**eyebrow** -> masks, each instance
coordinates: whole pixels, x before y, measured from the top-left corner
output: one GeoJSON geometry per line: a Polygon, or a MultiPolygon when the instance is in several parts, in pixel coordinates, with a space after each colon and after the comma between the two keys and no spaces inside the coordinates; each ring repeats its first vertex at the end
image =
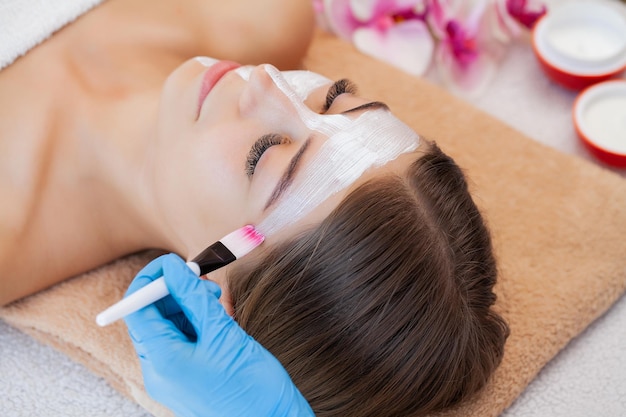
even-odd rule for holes
{"type": "Polygon", "coordinates": [[[363,110],[370,109],[383,109],[387,111],[391,110],[390,109],[388,105],[382,102],[378,101],[374,101],[372,102],[366,103],[345,111],[341,112],[341,114],[347,114],[363,110]]]}
{"type": "Polygon", "coordinates": [[[278,200],[293,181],[294,175],[303,156],[312,141],[312,136],[311,134],[290,161],[286,169],[283,173],[277,184],[265,205],[264,211],[268,209],[273,204],[278,200]]]}

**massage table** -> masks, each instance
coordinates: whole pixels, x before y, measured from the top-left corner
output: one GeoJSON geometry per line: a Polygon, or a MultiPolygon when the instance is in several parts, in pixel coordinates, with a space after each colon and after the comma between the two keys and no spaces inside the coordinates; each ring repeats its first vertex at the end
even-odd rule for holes
{"type": "MultiPolygon", "coordinates": [[[[576,291],[597,292],[590,300],[600,300],[579,306],[582,313],[546,321],[547,326],[520,336],[521,326],[512,325],[512,341],[515,354],[530,358],[527,362],[506,360],[502,372],[507,374],[505,388],[490,387],[478,405],[451,411],[450,415],[521,417],[626,416],[626,298],[622,295],[626,286],[626,251],[622,251],[624,262],[614,255],[612,269],[597,268],[612,273],[610,283],[594,284],[595,277],[579,277],[583,283],[576,291]],[[519,345],[525,336],[531,340],[520,350],[519,345]]],[[[495,77],[480,96],[460,99],[451,96],[443,89],[435,71],[429,71],[419,86],[424,89],[411,94],[445,98],[432,106],[444,106],[447,102],[455,110],[459,100],[470,103],[479,113],[445,115],[446,109],[438,109],[452,123],[466,124],[473,129],[484,129],[487,137],[493,124],[504,124],[521,137],[519,147],[503,139],[504,152],[499,153],[503,170],[519,170],[519,184],[511,182],[510,187],[525,186],[525,180],[535,171],[550,170],[552,165],[565,167],[565,177],[579,171],[594,178],[584,185],[611,184],[601,190],[606,201],[626,202],[626,170],[614,169],[601,164],[588,153],[576,136],[571,117],[571,107],[577,93],[559,87],[545,77],[534,58],[528,39],[521,39],[511,46],[495,77]],[[509,152],[528,152],[528,158],[507,160],[509,152]],[[485,124],[472,122],[477,117],[486,118],[485,124]],[[523,159],[525,166],[509,167],[523,159]]],[[[101,358],[65,345],[63,330],[56,329],[46,334],[45,324],[35,324],[30,304],[47,307],[45,298],[57,297],[56,288],[50,293],[39,294],[23,306],[0,309],[0,414],[4,416],[111,416],[146,417],[154,415],[136,403],[141,403],[157,415],[167,415],[149,402],[138,387],[125,385],[125,379],[116,377],[126,370],[102,371],[101,358]]],[[[470,181],[476,181],[478,204],[486,206],[487,220],[493,216],[497,230],[498,217],[490,205],[489,194],[480,190],[491,181],[479,169],[480,162],[464,156],[462,138],[446,139],[448,132],[458,133],[459,127],[428,126],[427,132],[417,130],[436,140],[468,169],[470,181]]],[[[352,71],[368,71],[358,66],[368,65],[395,80],[405,80],[385,64],[363,57],[349,45],[337,45],[324,34],[318,35],[306,64],[317,69],[330,65],[322,63],[323,49],[328,42],[337,48],[336,57],[351,53],[358,62],[352,67],[339,63],[329,70],[331,76],[342,74],[352,77],[352,71]]],[[[575,211],[576,207],[550,207],[522,196],[506,210],[524,212],[524,206],[534,204],[550,213],[575,211]]],[[[106,267],[104,273],[119,273],[126,276],[119,287],[142,265],[145,257],[106,267]]],[[[517,287],[512,286],[498,296],[503,300],[503,315],[512,314],[507,304],[515,305],[517,287]]],[[[578,258],[562,258],[568,261],[555,267],[555,271],[569,271],[576,275],[578,258]]],[[[110,348],[118,339],[108,338],[107,330],[93,330],[94,335],[102,335],[100,350],[110,348]]],[[[610,223],[600,214],[602,227],[607,228],[607,245],[615,246],[619,232],[608,230],[610,223]]],[[[552,301],[538,296],[526,300],[535,315],[543,310],[534,305],[552,301]]],[[[84,325],[92,318],[88,314],[83,317],[68,317],[67,326],[84,325]]],[[[565,301],[579,299],[569,293],[569,283],[564,280],[557,289],[564,294],[565,301]]],[[[496,230],[495,246],[508,244],[503,239],[525,239],[522,235],[500,236],[496,230]]],[[[362,92],[375,99],[382,90],[360,84],[362,92]]],[[[505,259],[524,257],[525,253],[511,254],[501,253],[505,259]]],[[[605,205],[596,210],[612,210],[619,215],[620,208],[605,205]]],[[[558,236],[545,236],[546,241],[558,246],[558,236]]],[[[615,224],[625,234],[624,215],[615,224]]],[[[104,356],[106,365],[116,362],[117,356],[104,356]]],[[[403,105],[402,100],[390,103],[393,110],[403,105]]],[[[129,357],[119,357],[119,363],[128,361],[133,352],[125,352],[129,357]]],[[[565,0],[552,0],[545,2],[551,7],[565,0]]],[[[566,187],[569,181],[563,180],[555,185],[566,187]]],[[[511,274],[505,262],[503,275],[511,274]]],[[[412,115],[400,112],[399,117],[405,119],[412,115]]],[[[134,383],[140,384],[135,367],[134,383]]],[[[499,142],[491,141],[495,153],[499,142]]],[[[408,96],[407,107],[413,104],[408,96]]]]}

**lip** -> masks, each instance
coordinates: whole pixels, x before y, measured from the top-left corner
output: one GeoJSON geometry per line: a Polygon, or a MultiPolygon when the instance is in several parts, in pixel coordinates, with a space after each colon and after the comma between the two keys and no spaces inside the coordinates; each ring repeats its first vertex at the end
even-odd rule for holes
{"type": "Polygon", "coordinates": [[[206,98],[217,83],[225,74],[234,69],[240,67],[240,64],[230,61],[219,61],[206,70],[203,76],[199,94],[198,104],[198,108],[197,112],[199,117],[199,115],[203,104],[206,98]]]}

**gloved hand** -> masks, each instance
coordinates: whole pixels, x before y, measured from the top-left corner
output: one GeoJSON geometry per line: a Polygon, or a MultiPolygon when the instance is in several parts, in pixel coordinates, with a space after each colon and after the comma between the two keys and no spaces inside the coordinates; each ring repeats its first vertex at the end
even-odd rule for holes
{"type": "Polygon", "coordinates": [[[278,360],[244,331],[226,312],[218,301],[221,291],[216,283],[198,278],[177,255],[169,254],[157,258],[140,271],[128,289],[128,295],[163,275],[171,295],[125,318],[133,344],[140,359],[146,390],[155,399],[168,407],[178,416],[261,417],[314,416],[310,407],[278,360]]]}

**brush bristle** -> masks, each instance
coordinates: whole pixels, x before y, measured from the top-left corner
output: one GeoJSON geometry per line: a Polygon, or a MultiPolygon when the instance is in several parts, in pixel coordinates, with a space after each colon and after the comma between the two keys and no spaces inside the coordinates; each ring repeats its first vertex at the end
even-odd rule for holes
{"type": "Polygon", "coordinates": [[[251,225],[247,225],[232,232],[221,239],[220,242],[229,249],[236,258],[239,258],[247,254],[259,245],[264,241],[264,236],[260,233],[251,225]]]}

